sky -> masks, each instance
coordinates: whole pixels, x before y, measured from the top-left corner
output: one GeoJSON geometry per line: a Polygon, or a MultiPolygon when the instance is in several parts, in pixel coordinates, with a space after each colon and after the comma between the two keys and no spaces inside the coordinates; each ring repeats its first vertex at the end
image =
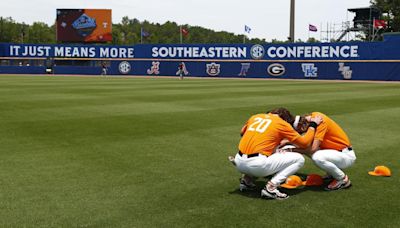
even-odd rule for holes
{"type": "MultiPolygon", "coordinates": [[[[0,0],[0,17],[12,17],[15,21],[30,24],[38,21],[53,25],[56,15],[56,8],[77,8],[112,9],[112,23],[119,23],[124,15],[142,21],[146,20],[155,23],[163,23],[167,21],[171,21],[181,24],[186,24],[208,28],[217,31],[225,31],[243,35],[245,25],[251,28],[250,34],[246,33],[249,38],[260,38],[269,41],[273,39],[286,40],[289,35],[290,0],[182,0],[75,0],[0,0]]],[[[341,22],[353,19],[354,14],[348,13],[347,8],[369,7],[369,0],[296,0],[296,9],[295,38],[305,40],[309,37],[320,39],[328,36],[328,33],[323,33],[319,31],[326,31],[328,26],[332,30],[336,22],[338,30],[341,22]],[[308,32],[309,24],[315,25],[319,32],[308,32]]]]}

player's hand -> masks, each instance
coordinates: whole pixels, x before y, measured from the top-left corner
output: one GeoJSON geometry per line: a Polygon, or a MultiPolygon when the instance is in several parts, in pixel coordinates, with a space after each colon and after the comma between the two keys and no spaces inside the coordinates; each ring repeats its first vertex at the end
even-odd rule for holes
{"type": "Polygon", "coordinates": [[[280,143],[279,147],[282,147],[290,143],[291,142],[287,139],[283,139],[280,143]]]}
{"type": "Polygon", "coordinates": [[[318,125],[319,125],[323,122],[323,118],[322,117],[318,115],[318,116],[311,118],[310,117],[310,122],[314,122],[318,125]]]}

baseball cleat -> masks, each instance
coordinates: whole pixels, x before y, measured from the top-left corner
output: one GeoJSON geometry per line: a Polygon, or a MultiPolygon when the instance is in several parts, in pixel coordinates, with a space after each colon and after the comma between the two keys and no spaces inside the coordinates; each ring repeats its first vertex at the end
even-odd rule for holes
{"type": "Polygon", "coordinates": [[[261,192],[261,197],[265,197],[271,199],[283,200],[288,198],[290,197],[286,194],[281,192],[274,186],[270,187],[272,186],[270,184],[266,184],[268,185],[264,187],[261,192]]]}
{"type": "Polygon", "coordinates": [[[331,182],[325,189],[325,190],[330,191],[334,190],[345,189],[351,187],[351,182],[346,174],[345,177],[341,180],[336,180],[336,179],[331,182]]]}
{"type": "Polygon", "coordinates": [[[256,186],[253,182],[247,183],[243,180],[243,177],[242,179],[241,177],[240,182],[239,190],[242,192],[250,190],[254,190],[256,187],[256,186]]]}

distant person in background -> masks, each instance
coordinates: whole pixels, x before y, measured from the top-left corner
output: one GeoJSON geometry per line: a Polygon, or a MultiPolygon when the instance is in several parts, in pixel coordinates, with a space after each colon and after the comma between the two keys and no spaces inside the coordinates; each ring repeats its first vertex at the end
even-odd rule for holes
{"type": "Polygon", "coordinates": [[[107,66],[106,62],[102,62],[102,71],[101,75],[106,76],[107,74],[107,66]]]}
{"type": "Polygon", "coordinates": [[[53,73],[54,64],[54,60],[52,58],[48,57],[46,60],[46,73],[49,74],[53,74],[54,72],[53,73]]]}
{"type": "Polygon", "coordinates": [[[181,80],[183,79],[183,76],[188,74],[188,71],[187,70],[184,62],[181,62],[178,67],[178,72],[177,70],[176,74],[179,75],[181,80]]]}
{"type": "Polygon", "coordinates": [[[351,186],[351,182],[347,175],[342,170],[353,165],[356,159],[355,153],[353,149],[350,141],[347,135],[341,127],[334,121],[323,113],[317,112],[312,112],[311,114],[307,114],[303,116],[296,116],[293,126],[300,134],[306,132],[312,118],[320,115],[324,120],[318,127],[315,134],[314,140],[311,146],[305,150],[299,149],[290,150],[308,155],[319,168],[327,172],[327,177],[334,178],[326,188],[326,190],[335,190],[348,188],[351,186]]]}

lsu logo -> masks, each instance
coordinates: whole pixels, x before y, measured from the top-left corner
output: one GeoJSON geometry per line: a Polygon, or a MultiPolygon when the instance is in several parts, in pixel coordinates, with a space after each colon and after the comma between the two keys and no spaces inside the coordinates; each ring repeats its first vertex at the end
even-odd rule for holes
{"type": "Polygon", "coordinates": [[[263,46],[258,44],[254,45],[253,45],[250,50],[250,54],[253,59],[261,59],[263,58],[265,54],[265,50],[263,46]]]}
{"type": "Polygon", "coordinates": [[[309,77],[314,78],[318,76],[317,72],[318,70],[318,68],[314,66],[314,63],[303,63],[302,66],[302,71],[304,72],[304,76],[309,78],[311,78],[309,77]]]}
{"type": "Polygon", "coordinates": [[[342,74],[344,79],[351,79],[352,77],[352,71],[350,67],[351,66],[345,66],[344,63],[339,63],[339,67],[338,71],[342,73],[340,74],[342,74]]]}
{"type": "Polygon", "coordinates": [[[241,63],[241,69],[239,74],[237,75],[240,76],[244,76],[244,77],[246,76],[249,69],[250,69],[250,65],[252,64],[249,63],[241,63]]]}
{"type": "Polygon", "coordinates": [[[206,65],[206,71],[209,76],[218,76],[220,72],[220,64],[216,64],[214,61],[213,63],[207,64],[206,65]]]}
{"type": "Polygon", "coordinates": [[[131,71],[131,67],[132,68],[130,63],[126,61],[124,61],[120,63],[118,67],[120,73],[123,74],[127,74],[131,71]]]}
{"type": "Polygon", "coordinates": [[[272,76],[280,76],[284,74],[286,70],[285,71],[285,67],[282,64],[276,63],[269,65],[267,69],[267,73],[272,76]]]}
{"type": "Polygon", "coordinates": [[[153,60],[152,65],[150,69],[147,69],[147,74],[152,75],[152,74],[157,75],[160,73],[160,62],[158,61],[154,61],[153,60]]]}

